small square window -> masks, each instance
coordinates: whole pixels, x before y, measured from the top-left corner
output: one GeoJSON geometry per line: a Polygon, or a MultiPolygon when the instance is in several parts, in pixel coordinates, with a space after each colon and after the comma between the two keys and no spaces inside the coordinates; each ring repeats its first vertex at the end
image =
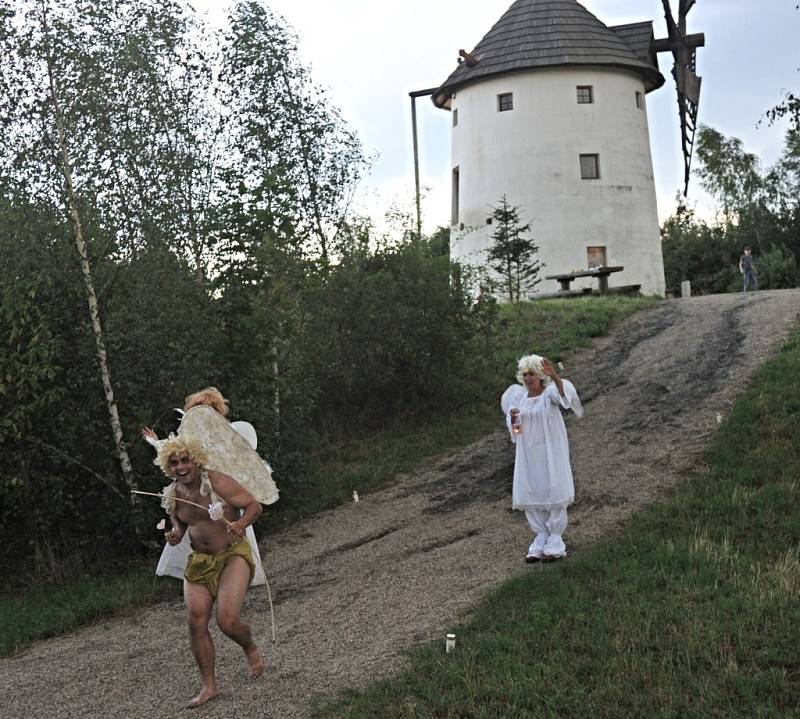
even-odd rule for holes
{"type": "Polygon", "coordinates": [[[513,93],[503,93],[497,95],[498,101],[498,110],[500,112],[513,110],[513,93]]]}
{"type": "Polygon", "coordinates": [[[593,104],[593,86],[576,86],[577,98],[577,104],[593,104]]]}
{"type": "Polygon", "coordinates": [[[582,154],[579,156],[580,160],[581,179],[599,179],[599,156],[596,154],[582,154]]]}
{"type": "Polygon", "coordinates": [[[452,112],[452,126],[454,127],[458,125],[458,111],[459,110],[455,109],[452,112]]]}
{"type": "Polygon", "coordinates": [[[644,105],[644,102],[643,93],[636,91],[635,96],[636,107],[639,109],[643,109],[644,105]]]}

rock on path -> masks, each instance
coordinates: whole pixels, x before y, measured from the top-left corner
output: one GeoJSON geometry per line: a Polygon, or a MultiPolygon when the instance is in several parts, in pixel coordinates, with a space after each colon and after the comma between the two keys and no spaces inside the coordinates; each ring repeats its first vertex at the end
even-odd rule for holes
{"type": "MultiPolygon", "coordinates": [[[[101,621],[70,635],[44,641],[12,657],[0,659],[0,716],[17,719],[212,716],[295,718],[310,716],[309,700],[314,694],[365,684],[402,666],[401,649],[438,637],[463,620],[485,592],[518,571],[547,571],[547,567],[522,563],[530,537],[523,514],[509,511],[513,454],[505,431],[498,431],[414,475],[399,476],[393,486],[299,524],[271,538],[263,553],[274,596],[279,642],[272,646],[265,588],[250,591],[244,610],[267,656],[268,670],[259,681],[246,678],[244,658],[236,646],[214,629],[221,696],[198,711],[181,709],[198,687],[181,603],[164,604],[120,618],[101,621]]],[[[717,425],[716,413],[725,414],[755,368],[779,348],[797,322],[800,291],[787,290],[666,301],[633,317],[568,363],[567,373],[582,394],[587,416],[581,421],[569,420],[577,499],[566,536],[569,551],[580,551],[686,474],[717,425]]]]}

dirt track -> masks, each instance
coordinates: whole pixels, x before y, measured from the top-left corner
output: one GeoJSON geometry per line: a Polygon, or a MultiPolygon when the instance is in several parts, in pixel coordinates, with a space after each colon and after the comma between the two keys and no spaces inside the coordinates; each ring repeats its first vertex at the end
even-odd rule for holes
{"type": "MultiPolygon", "coordinates": [[[[214,628],[221,696],[197,711],[180,708],[198,687],[181,604],[162,605],[121,619],[104,621],[68,636],[42,642],[16,656],[0,660],[0,716],[12,718],[125,717],[233,716],[239,719],[309,717],[308,700],[313,694],[363,684],[399,667],[401,648],[438,637],[462,620],[485,591],[518,571],[549,571],[547,566],[522,563],[530,537],[523,515],[509,511],[513,455],[505,431],[498,431],[433,466],[399,477],[391,487],[294,527],[271,539],[263,554],[275,601],[278,643],[269,644],[269,615],[264,588],[251,591],[244,611],[267,655],[268,672],[256,682],[246,678],[242,652],[214,628]]],[[[670,300],[631,319],[568,363],[565,374],[576,383],[587,411],[584,420],[568,420],[576,482],[576,500],[565,537],[570,552],[579,552],[635,509],[649,503],[690,468],[717,425],[716,413],[725,414],[755,368],[778,349],[797,321],[800,290],[670,300]]]]}

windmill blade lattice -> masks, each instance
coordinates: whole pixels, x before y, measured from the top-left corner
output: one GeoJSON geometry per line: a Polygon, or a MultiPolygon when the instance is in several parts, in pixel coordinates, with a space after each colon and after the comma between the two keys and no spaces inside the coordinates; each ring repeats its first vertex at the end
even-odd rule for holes
{"type": "Polygon", "coordinates": [[[668,36],[666,40],[654,41],[653,45],[655,52],[670,51],[674,59],[672,74],[676,84],[684,164],[684,195],[688,193],[691,163],[697,120],[701,79],[696,73],[696,48],[704,45],[704,38],[703,34],[689,35],[686,29],[686,16],[697,0],[679,0],[678,19],[676,23],[668,0],[662,0],[664,8],[668,36]]]}

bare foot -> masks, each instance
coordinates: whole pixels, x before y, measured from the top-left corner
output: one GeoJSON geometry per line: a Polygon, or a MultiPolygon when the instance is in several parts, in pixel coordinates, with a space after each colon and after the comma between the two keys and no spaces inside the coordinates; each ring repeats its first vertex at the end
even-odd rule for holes
{"type": "Polygon", "coordinates": [[[216,688],[211,689],[204,687],[198,695],[188,702],[187,707],[190,708],[196,708],[206,703],[214,698],[219,694],[216,688]]]}
{"type": "Polygon", "coordinates": [[[254,644],[251,649],[245,651],[249,667],[249,676],[252,678],[257,678],[262,674],[265,668],[265,661],[263,656],[254,644]]]}

